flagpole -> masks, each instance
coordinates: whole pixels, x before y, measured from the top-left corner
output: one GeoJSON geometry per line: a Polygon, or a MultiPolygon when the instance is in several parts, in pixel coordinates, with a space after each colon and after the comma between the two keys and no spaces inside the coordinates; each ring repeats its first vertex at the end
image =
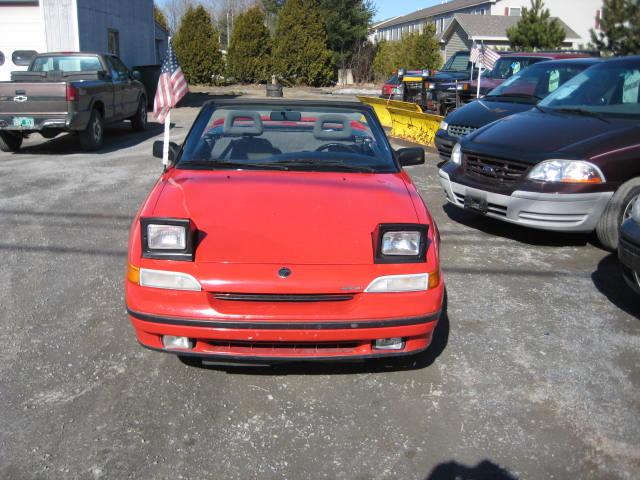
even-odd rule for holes
{"type": "MultiPolygon", "coordinates": [[[[163,156],[162,160],[163,164],[163,170],[166,171],[168,167],[169,163],[169,153],[170,131],[170,115],[171,109],[169,109],[164,121],[164,126],[163,149],[163,156]]],[[[169,46],[172,38],[170,35],[168,38],[168,44],[169,46]]]]}
{"type": "Polygon", "coordinates": [[[485,51],[484,50],[484,45],[482,41],[481,46],[481,51],[482,53],[480,57],[481,61],[479,63],[479,70],[477,84],[477,93],[476,98],[479,98],[480,96],[481,79],[483,68],[485,51]]]}

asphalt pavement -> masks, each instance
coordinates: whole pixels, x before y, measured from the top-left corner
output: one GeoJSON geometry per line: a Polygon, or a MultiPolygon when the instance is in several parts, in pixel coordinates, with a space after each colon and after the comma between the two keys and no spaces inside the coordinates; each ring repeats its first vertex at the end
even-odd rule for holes
{"type": "MultiPolygon", "coordinates": [[[[0,155],[0,479],[73,478],[210,479],[414,479],[418,480],[601,479],[640,478],[640,299],[624,284],[615,255],[599,249],[591,235],[564,235],[525,229],[470,214],[446,205],[437,177],[437,156],[429,150],[426,165],[408,169],[442,231],[443,272],[447,287],[447,307],[431,350],[408,363],[382,362],[340,365],[297,364],[272,368],[191,368],[172,356],[140,348],[124,311],[123,284],[129,223],[161,171],[160,160],[151,157],[151,142],[162,137],[162,126],[155,124],[140,135],[124,124],[107,128],[105,149],[95,154],[83,153],[71,135],[45,140],[35,134],[20,153],[0,155]]],[[[172,114],[172,140],[182,141],[206,93],[200,93],[172,114]]]]}

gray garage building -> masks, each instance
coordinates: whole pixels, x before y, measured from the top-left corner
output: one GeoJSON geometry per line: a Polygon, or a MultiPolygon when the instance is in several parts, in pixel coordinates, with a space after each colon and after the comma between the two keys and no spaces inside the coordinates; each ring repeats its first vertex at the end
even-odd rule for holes
{"type": "Polygon", "coordinates": [[[26,68],[29,56],[22,52],[71,51],[83,50],[114,53],[120,56],[128,66],[159,64],[166,49],[168,32],[154,21],[152,0],[0,0],[0,66],[0,80],[9,78],[10,71],[26,68]]]}

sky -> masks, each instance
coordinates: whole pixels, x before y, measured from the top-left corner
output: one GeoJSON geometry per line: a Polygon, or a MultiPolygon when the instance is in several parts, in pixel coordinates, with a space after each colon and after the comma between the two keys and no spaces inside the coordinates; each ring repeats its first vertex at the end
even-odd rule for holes
{"type": "Polygon", "coordinates": [[[420,9],[442,3],[442,0],[373,0],[377,10],[375,21],[383,20],[388,18],[407,14],[420,9]]]}

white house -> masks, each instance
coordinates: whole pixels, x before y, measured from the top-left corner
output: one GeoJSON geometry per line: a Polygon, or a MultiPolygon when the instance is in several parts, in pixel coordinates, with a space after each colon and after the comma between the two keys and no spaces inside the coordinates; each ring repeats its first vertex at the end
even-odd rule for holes
{"type": "Polygon", "coordinates": [[[129,66],[135,66],[159,64],[166,49],[168,33],[154,21],[153,0],[0,0],[0,80],[9,80],[11,71],[26,69],[34,52],[61,51],[89,51],[115,53],[129,66]]]}
{"type": "MultiPolygon", "coordinates": [[[[530,8],[531,0],[453,0],[422,9],[412,13],[383,21],[373,25],[370,29],[370,36],[374,41],[387,40],[399,40],[404,34],[414,32],[421,32],[427,22],[435,24],[437,35],[442,36],[446,31],[456,14],[466,14],[484,16],[507,16],[520,17],[523,8],[530,8]]],[[[590,42],[590,30],[598,28],[602,10],[603,0],[544,0],[545,7],[549,9],[552,16],[560,19],[572,33],[571,48],[585,47],[590,42]]]]}

